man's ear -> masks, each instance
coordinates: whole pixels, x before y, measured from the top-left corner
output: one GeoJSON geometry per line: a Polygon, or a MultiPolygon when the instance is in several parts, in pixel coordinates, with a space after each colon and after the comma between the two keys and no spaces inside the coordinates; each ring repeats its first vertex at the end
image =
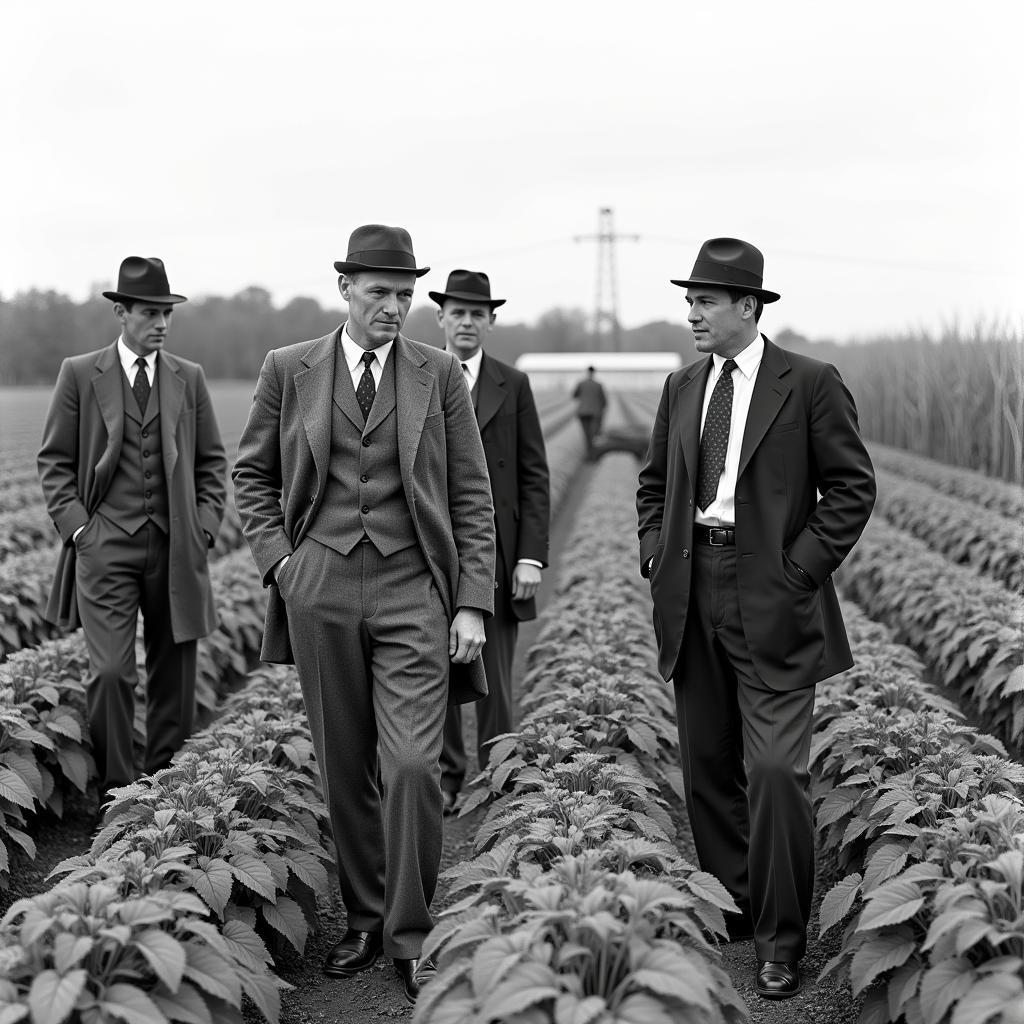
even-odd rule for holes
{"type": "Polygon", "coordinates": [[[351,284],[351,283],[347,275],[341,274],[338,278],[338,289],[341,296],[346,303],[348,302],[348,294],[351,284]]]}
{"type": "Polygon", "coordinates": [[[443,327],[443,323],[444,311],[443,306],[439,306],[436,311],[437,320],[439,325],[443,327]]]}
{"type": "Polygon", "coordinates": [[[490,315],[488,330],[492,330],[495,324],[496,318],[496,314],[492,311],[490,315]]]}

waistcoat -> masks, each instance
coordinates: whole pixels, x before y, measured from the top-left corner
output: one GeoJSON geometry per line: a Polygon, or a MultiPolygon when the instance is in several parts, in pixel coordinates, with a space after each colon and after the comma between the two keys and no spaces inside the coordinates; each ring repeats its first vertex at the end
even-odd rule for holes
{"type": "Polygon", "coordinates": [[[324,497],[307,535],[342,554],[348,554],[364,537],[368,537],[382,555],[388,556],[417,542],[401,478],[398,445],[394,358],[394,348],[389,356],[369,415],[364,426],[347,364],[340,346],[336,350],[332,408],[331,451],[324,497]]]}
{"type": "Polygon", "coordinates": [[[134,534],[149,518],[166,534],[169,530],[169,505],[161,442],[158,385],[155,377],[144,415],[140,413],[136,398],[128,383],[127,375],[121,372],[124,409],[124,429],[120,457],[109,487],[97,510],[128,534],[134,534]]]}

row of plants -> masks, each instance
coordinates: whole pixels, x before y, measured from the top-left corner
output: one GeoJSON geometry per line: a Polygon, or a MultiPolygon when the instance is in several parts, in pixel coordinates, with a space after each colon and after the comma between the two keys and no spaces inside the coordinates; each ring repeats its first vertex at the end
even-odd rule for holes
{"type": "Polygon", "coordinates": [[[719,880],[687,863],[672,840],[676,829],[662,791],[682,792],[671,694],[655,670],[649,623],[649,600],[635,571],[633,494],[636,462],[623,455],[606,457],[595,472],[573,536],[564,553],[558,596],[547,609],[543,629],[528,655],[520,730],[496,739],[488,767],[477,778],[460,814],[487,803],[488,811],[476,834],[474,858],[445,872],[455,903],[441,915],[422,952],[437,959],[438,971],[418,999],[413,1019],[416,1024],[588,1022],[746,1021],[748,1011],[719,963],[712,936],[726,934],[724,913],[738,910],[719,880]]]}
{"type": "MultiPolygon", "coordinates": [[[[81,631],[14,654],[0,669],[0,886],[6,886],[9,878],[9,846],[13,843],[34,859],[36,846],[29,832],[32,817],[45,808],[61,816],[67,798],[74,792],[84,793],[95,775],[86,725],[85,681],[89,657],[81,631]]],[[[247,551],[240,551],[214,564],[211,572],[220,615],[220,628],[199,642],[197,656],[197,700],[200,716],[208,717],[259,655],[266,596],[247,551]]],[[[136,692],[135,744],[141,751],[145,733],[145,700],[141,681],[136,692]]],[[[144,665],[144,653],[139,649],[139,665],[144,665]]]]}
{"type": "Polygon", "coordinates": [[[893,524],[924,541],[933,549],[954,563],[965,565],[1019,593],[1024,593],[1024,527],[1019,517],[1012,519],[1002,514],[937,492],[928,486],[880,469],[876,471],[878,490],[875,511],[893,524]]]}
{"type": "Polygon", "coordinates": [[[35,1024],[118,1020],[133,1024],[243,1022],[252,1008],[271,1024],[279,1020],[281,991],[288,987],[272,973],[274,955],[291,948],[301,955],[315,918],[317,898],[328,893],[331,857],[327,817],[294,671],[260,670],[245,691],[232,698],[215,724],[193,737],[171,767],[118,790],[88,854],[61,862],[50,875],[59,879],[50,891],[15,902],[0,921],[0,1016],[8,1022],[28,1018],[35,1024]]]}
{"type": "Polygon", "coordinates": [[[862,997],[861,1024],[905,1021],[909,1024],[1009,1024],[1021,1021],[1024,996],[1024,766],[1008,759],[1000,742],[966,725],[959,711],[924,682],[921,663],[912,652],[896,643],[890,631],[847,604],[844,610],[857,667],[819,686],[811,762],[820,855],[838,879],[821,902],[821,934],[843,925],[841,949],[821,974],[847,976],[855,996],[862,997]]]}
{"type": "Polygon", "coordinates": [[[842,593],[892,629],[898,641],[919,650],[935,680],[956,690],[959,699],[976,711],[985,727],[1009,745],[1020,746],[1024,733],[1024,598],[998,583],[979,576],[971,569],[953,564],[922,541],[883,521],[872,520],[836,577],[842,593]]]}
{"type": "Polygon", "coordinates": [[[3,485],[0,503],[4,512],[19,510],[23,508],[39,505],[41,496],[38,479],[3,485]]]}
{"type": "Polygon", "coordinates": [[[927,485],[935,490],[1018,520],[1024,513],[1024,488],[1001,479],[941,462],[901,449],[878,443],[870,443],[869,450],[875,467],[892,473],[904,479],[914,480],[927,485]]]}

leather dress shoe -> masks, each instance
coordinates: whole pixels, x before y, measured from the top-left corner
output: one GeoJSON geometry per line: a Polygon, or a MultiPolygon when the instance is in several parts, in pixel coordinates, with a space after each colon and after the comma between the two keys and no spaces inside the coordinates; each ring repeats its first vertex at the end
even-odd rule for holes
{"type": "Polygon", "coordinates": [[[443,814],[446,817],[456,815],[456,807],[458,796],[458,792],[449,790],[441,789],[442,794],[443,814]]]}
{"type": "Polygon", "coordinates": [[[325,974],[332,977],[350,977],[372,966],[378,958],[383,949],[383,937],[381,932],[373,932],[348,929],[343,937],[333,948],[325,959],[323,969],[325,974]]]}
{"type": "Polygon", "coordinates": [[[758,996],[769,999],[784,999],[796,996],[801,990],[802,984],[798,961],[761,961],[757,973],[755,987],[758,996]]]}
{"type": "Polygon", "coordinates": [[[403,982],[405,997],[410,1004],[415,1004],[423,984],[429,981],[437,972],[437,967],[432,959],[410,958],[412,959],[393,958],[395,968],[403,982]]]}

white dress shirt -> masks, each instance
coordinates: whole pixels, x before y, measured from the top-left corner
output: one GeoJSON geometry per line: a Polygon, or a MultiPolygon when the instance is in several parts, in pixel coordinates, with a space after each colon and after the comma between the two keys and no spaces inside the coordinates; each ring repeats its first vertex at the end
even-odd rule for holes
{"type": "MultiPolygon", "coordinates": [[[[459,359],[464,369],[465,380],[471,392],[479,377],[481,366],[483,353],[482,349],[478,349],[474,355],[464,360],[459,359]]],[[[458,359],[459,357],[457,353],[453,353],[458,359]]]]}
{"type": "MultiPolygon", "coordinates": [[[[704,511],[695,510],[695,522],[710,526],[735,526],[735,493],[743,434],[755,381],[764,350],[764,341],[759,333],[756,338],[734,358],[737,368],[732,375],[734,389],[728,441],[724,469],[719,481],[716,497],[704,511]]],[[[702,434],[712,393],[726,359],[721,355],[713,354],[713,370],[709,376],[704,397],[701,421],[702,434]]]]}
{"type": "MultiPolygon", "coordinates": [[[[119,336],[117,342],[118,355],[130,387],[134,386],[136,375],[139,369],[135,361],[140,357],[130,349],[123,340],[123,336],[119,336]]],[[[158,352],[154,350],[145,356],[147,377],[151,387],[154,383],[156,363],[158,352]]]]}
{"type": "MultiPolygon", "coordinates": [[[[345,328],[341,333],[341,341],[342,351],[350,372],[354,390],[357,390],[365,365],[362,359],[365,350],[350,337],[347,324],[345,328]]],[[[379,389],[384,366],[394,342],[387,342],[372,350],[377,357],[370,365],[371,373],[374,379],[375,388],[379,389]]]]}

